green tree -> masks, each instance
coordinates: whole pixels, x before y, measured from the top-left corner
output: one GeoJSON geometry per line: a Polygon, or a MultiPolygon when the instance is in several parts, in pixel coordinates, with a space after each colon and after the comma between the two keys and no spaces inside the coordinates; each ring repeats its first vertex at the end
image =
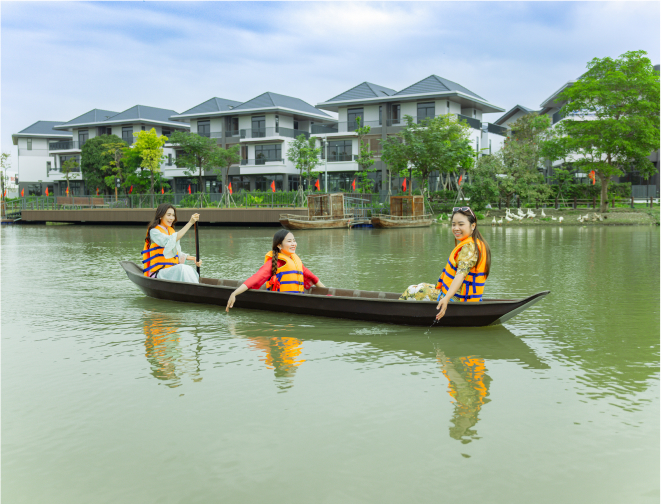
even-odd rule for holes
{"type": "Polygon", "coordinates": [[[182,149],[181,153],[177,155],[177,166],[186,168],[185,173],[190,176],[198,176],[198,185],[200,192],[204,193],[203,172],[208,171],[212,171],[219,166],[218,150],[219,148],[215,139],[204,137],[194,133],[175,131],[169,138],[170,143],[182,149]]]}
{"type": "Polygon", "coordinates": [[[124,157],[127,147],[127,143],[116,136],[112,135],[107,143],[102,144],[104,150],[103,153],[109,155],[110,158],[107,165],[102,166],[102,170],[107,174],[104,180],[107,187],[113,187],[116,182],[116,178],[120,179],[122,184],[125,184],[127,174],[121,159],[124,157]]]}
{"type": "Polygon", "coordinates": [[[133,148],[140,156],[142,160],[140,166],[149,171],[150,179],[150,192],[152,195],[152,206],[154,202],[153,197],[154,193],[155,175],[160,173],[160,167],[163,156],[163,146],[169,139],[162,135],[158,135],[153,127],[149,132],[145,131],[141,131],[133,134],[137,138],[134,144],[133,148]]]}
{"type": "Polygon", "coordinates": [[[654,151],[660,149],[659,130],[660,95],[659,76],[643,50],[626,52],[618,58],[595,58],[588,63],[586,73],[559,95],[560,100],[567,101],[560,111],[567,117],[556,126],[568,137],[570,150],[578,157],[574,160],[574,167],[587,173],[594,170],[601,183],[600,212],[607,212],[608,185],[611,177],[622,175],[626,169],[634,168],[644,177],[650,176],[657,171],[647,157],[654,151]]]}
{"type": "Polygon", "coordinates": [[[6,170],[10,167],[10,163],[9,159],[11,155],[9,153],[3,152],[0,156],[0,194],[4,199],[5,190],[7,186],[7,179],[6,170]]]}
{"type": "Polygon", "coordinates": [[[498,200],[500,195],[498,179],[498,175],[502,174],[505,170],[500,156],[496,155],[485,155],[478,159],[471,173],[471,183],[465,185],[465,194],[470,198],[471,208],[474,210],[484,210],[487,204],[498,200]]]}
{"type": "Polygon", "coordinates": [[[81,150],[81,159],[80,163],[81,171],[87,187],[98,187],[103,193],[108,193],[114,191],[114,184],[108,185],[105,180],[107,174],[103,169],[104,166],[108,166],[112,158],[104,146],[105,144],[122,141],[115,135],[101,135],[92,138],[86,141],[81,150]]]}
{"type": "Polygon", "coordinates": [[[402,139],[398,136],[388,136],[385,141],[381,141],[381,160],[387,164],[389,177],[388,186],[388,194],[391,195],[392,181],[392,173],[400,174],[405,172],[407,170],[408,160],[405,147],[402,142],[402,139]]]}
{"type": "Polygon", "coordinates": [[[356,119],[356,129],[354,130],[358,135],[360,153],[356,161],[359,167],[358,173],[356,174],[359,179],[359,193],[365,193],[372,192],[374,182],[369,175],[377,170],[373,168],[375,161],[369,147],[369,142],[365,141],[364,137],[371,132],[371,128],[369,125],[361,126],[361,119],[359,115],[356,119]]]}
{"type": "Polygon", "coordinates": [[[410,116],[405,116],[406,126],[396,135],[402,142],[399,147],[393,142],[382,142],[382,158],[385,153],[387,159],[398,161],[392,165],[400,169],[404,166],[401,160],[406,159],[412,175],[418,180],[423,190],[427,189],[429,177],[435,170],[441,174],[463,172],[471,169],[475,161],[475,154],[470,137],[470,128],[466,122],[458,122],[452,113],[431,118],[425,118],[419,124],[410,116]]]}
{"type": "Polygon", "coordinates": [[[75,179],[78,175],[80,165],[76,159],[77,158],[70,158],[62,164],[61,169],[62,174],[64,174],[67,184],[67,194],[70,194],[70,183],[69,185],[70,179],[75,179]]]}
{"type": "Polygon", "coordinates": [[[512,125],[512,136],[507,138],[501,150],[496,154],[502,162],[503,168],[498,181],[501,197],[505,199],[508,208],[512,198],[516,194],[522,200],[526,199],[541,200],[549,195],[550,189],[544,182],[542,171],[542,149],[551,134],[549,116],[530,113],[518,119],[512,125]]]}
{"type": "Polygon", "coordinates": [[[239,144],[226,148],[218,147],[216,154],[216,163],[221,168],[214,169],[215,172],[218,178],[222,183],[223,191],[223,200],[225,205],[229,208],[228,172],[231,166],[240,162],[240,146],[239,144]]]}
{"type": "Polygon", "coordinates": [[[321,152],[321,148],[315,147],[316,143],[316,137],[312,137],[307,139],[305,135],[301,134],[290,143],[287,156],[289,161],[295,164],[301,175],[301,180],[305,176],[307,180],[307,185],[308,193],[311,193],[311,178],[316,175],[315,168],[321,164],[320,156],[321,152]]]}

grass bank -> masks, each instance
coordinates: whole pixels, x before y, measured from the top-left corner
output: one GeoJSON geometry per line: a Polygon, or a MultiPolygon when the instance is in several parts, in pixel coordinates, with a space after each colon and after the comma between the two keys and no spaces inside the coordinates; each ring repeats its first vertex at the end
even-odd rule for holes
{"type": "MultiPolygon", "coordinates": [[[[502,226],[558,226],[613,225],[660,225],[660,208],[656,206],[651,209],[647,208],[619,208],[611,209],[606,213],[596,212],[592,209],[543,209],[545,216],[542,216],[542,209],[530,210],[537,215],[533,218],[524,218],[520,221],[515,219],[509,223],[505,218],[506,210],[490,209],[484,213],[485,219],[478,219],[478,225],[483,226],[492,225],[494,216],[497,222],[502,219],[502,226]],[[586,214],[589,218],[578,221],[579,216],[585,218],[586,214]],[[603,217],[600,222],[599,216],[603,217]],[[563,221],[558,220],[562,217],[563,221]]],[[[441,214],[435,216],[438,222],[449,225],[449,214],[441,214]]],[[[516,209],[512,209],[512,213],[516,213],[516,209]]]]}

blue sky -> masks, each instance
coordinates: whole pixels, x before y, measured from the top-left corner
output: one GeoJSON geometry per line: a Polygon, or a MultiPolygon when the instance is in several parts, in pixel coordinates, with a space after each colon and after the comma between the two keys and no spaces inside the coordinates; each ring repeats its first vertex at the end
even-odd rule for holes
{"type": "MultiPolygon", "coordinates": [[[[243,101],[268,91],[299,97],[315,105],[365,80],[399,90],[433,73],[455,81],[507,110],[517,103],[534,108],[565,83],[581,74],[592,57],[616,57],[629,50],[645,50],[654,64],[659,63],[660,2],[330,2],[100,2],[1,2],[1,150],[11,152],[11,135],[39,120],[69,120],[93,108],[120,111],[139,104],[183,111],[214,96],[243,101]]],[[[494,121],[500,114],[491,114],[485,119],[494,121]]]]}

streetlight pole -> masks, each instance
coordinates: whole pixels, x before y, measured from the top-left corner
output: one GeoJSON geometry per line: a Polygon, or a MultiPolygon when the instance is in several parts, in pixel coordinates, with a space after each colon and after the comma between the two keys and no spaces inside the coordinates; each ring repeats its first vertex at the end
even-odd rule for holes
{"type": "Polygon", "coordinates": [[[323,141],[324,156],[325,162],[325,192],[327,193],[329,192],[328,187],[328,172],[327,167],[328,159],[327,136],[323,136],[323,141]]]}

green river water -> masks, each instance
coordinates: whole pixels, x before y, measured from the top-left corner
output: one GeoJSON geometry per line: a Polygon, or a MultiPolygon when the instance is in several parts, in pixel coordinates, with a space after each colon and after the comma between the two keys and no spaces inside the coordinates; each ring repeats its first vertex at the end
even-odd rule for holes
{"type": "MultiPolygon", "coordinates": [[[[235,309],[228,315],[218,307],[146,299],[118,265],[118,260],[138,261],[144,232],[143,227],[3,225],[1,236],[2,424],[2,503],[435,503],[659,503],[659,227],[487,228],[483,232],[492,249],[492,267],[486,297],[520,297],[551,289],[551,295],[502,326],[474,329],[418,328],[235,309]]],[[[299,256],[327,286],[402,292],[410,283],[435,282],[454,243],[448,226],[425,229],[308,231],[296,233],[299,256]]],[[[204,276],[244,279],[259,268],[275,228],[202,228],[199,232],[204,276]]],[[[195,252],[192,231],[182,241],[184,251],[195,252]]]]}

